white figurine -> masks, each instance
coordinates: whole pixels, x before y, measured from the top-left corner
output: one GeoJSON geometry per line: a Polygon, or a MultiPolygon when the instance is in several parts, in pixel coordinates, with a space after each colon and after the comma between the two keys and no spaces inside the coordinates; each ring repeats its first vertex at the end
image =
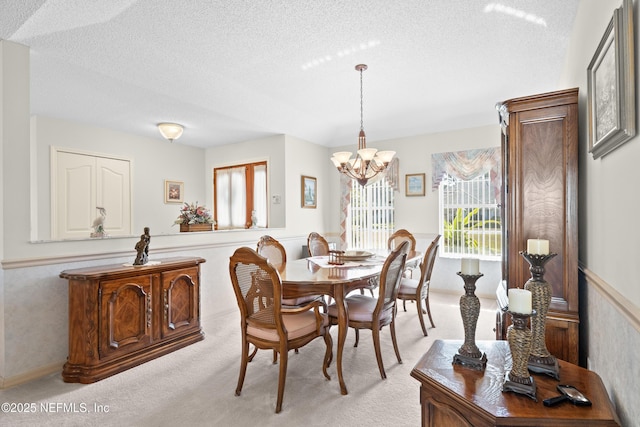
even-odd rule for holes
{"type": "Polygon", "coordinates": [[[106,209],[102,207],[97,207],[98,211],[99,209],[100,216],[96,218],[93,222],[92,226],[94,230],[91,234],[91,238],[102,237],[108,237],[108,234],[104,230],[104,223],[106,219],[106,209]]]}

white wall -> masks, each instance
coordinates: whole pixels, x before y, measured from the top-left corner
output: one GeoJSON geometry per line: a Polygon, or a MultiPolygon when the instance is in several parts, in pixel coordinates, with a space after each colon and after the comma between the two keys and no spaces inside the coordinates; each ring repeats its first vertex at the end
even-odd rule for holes
{"type": "MultiPolygon", "coordinates": [[[[620,7],[622,0],[603,0],[596,2],[581,2],[576,27],[573,32],[567,64],[563,79],[567,84],[580,87],[580,187],[580,261],[629,299],[635,306],[640,307],[640,287],[631,279],[636,273],[640,227],[632,226],[636,214],[640,209],[640,197],[636,187],[639,178],[638,163],[640,156],[640,135],[605,156],[595,160],[588,151],[587,82],[587,68],[615,9],[620,7]]],[[[640,111],[640,71],[636,66],[635,92],[636,116],[640,111]]],[[[635,27],[635,47],[636,65],[638,60],[639,28],[635,27]]],[[[638,21],[638,4],[636,0],[634,11],[636,26],[638,21]]]]}
{"type": "MultiPolygon", "coordinates": [[[[565,87],[579,87],[580,152],[579,165],[579,257],[583,274],[580,286],[581,357],[586,360],[589,368],[594,370],[602,377],[623,425],[640,425],[640,408],[638,404],[640,393],[638,354],[640,347],[640,289],[637,278],[640,232],[635,220],[640,207],[640,194],[636,188],[640,178],[638,163],[640,156],[640,136],[636,137],[605,156],[595,160],[588,151],[587,82],[587,68],[612,17],[614,9],[621,6],[622,0],[581,1],[570,41],[566,64],[561,83],[565,87]]],[[[633,8],[635,31],[635,95],[636,117],[640,111],[640,71],[637,67],[640,42],[638,25],[639,8],[636,0],[633,8]]]]}
{"type": "Polygon", "coordinates": [[[290,233],[306,235],[313,231],[323,234],[336,230],[329,227],[328,216],[329,209],[333,209],[333,200],[337,198],[337,194],[332,192],[331,179],[338,173],[331,170],[330,153],[327,147],[317,145],[291,136],[286,136],[286,162],[285,177],[287,184],[286,198],[287,202],[287,228],[290,233]],[[301,179],[303,175],[317,178],[317,208],[302,208],[301,195],[302,190],[301,179]],[[315,224],[316,229],[311,229],[309,224],[315,224]]]}

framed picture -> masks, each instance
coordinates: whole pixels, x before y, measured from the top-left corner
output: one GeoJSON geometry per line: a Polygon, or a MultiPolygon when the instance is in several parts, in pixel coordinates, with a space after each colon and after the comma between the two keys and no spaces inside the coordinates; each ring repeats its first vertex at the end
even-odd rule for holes
{"type": "Polygon", "coordinates": [[[165,180],[165,203],[184,203],[184,182],[176,181],[165,180]]]}
{"type": "Polygon", "coordinates": [[[317,182],[316,178],[307,176],[301,176],[301,202],[302,208],[317,208],[317,182]]]}
{"type": "Polygon", "coordinates": [[[425,173],[419,174],[407,174],[405,178],[405,196],[425,196],[425,173]]]}
{"type": "Polygon", "coordinates": [[[632,0],[623,0],[622,6],[614,11],[613,16],[588,67],[588,104],[589,150],[595,159],[605,155],[629,140],[636,134],[635,113],[634,37],[632,10],[632,0]]]}

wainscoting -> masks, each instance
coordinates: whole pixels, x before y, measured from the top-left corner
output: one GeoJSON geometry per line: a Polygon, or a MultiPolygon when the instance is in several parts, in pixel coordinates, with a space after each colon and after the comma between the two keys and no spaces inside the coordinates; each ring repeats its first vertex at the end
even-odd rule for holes
{"type": "Polygon", "coordinates": [[[580,346],[581,364],[585,364],[588,369],[595,371],[600,375],[607,389],[623,426],[640,426],[640,407],[637,400],[640,395],[640,367],[638,363],[638,353],[640,349],[640,311],[608,284],[594,273],[586,268],[581,267],[579,284],[580,288],[581,326],[580,346]]]}

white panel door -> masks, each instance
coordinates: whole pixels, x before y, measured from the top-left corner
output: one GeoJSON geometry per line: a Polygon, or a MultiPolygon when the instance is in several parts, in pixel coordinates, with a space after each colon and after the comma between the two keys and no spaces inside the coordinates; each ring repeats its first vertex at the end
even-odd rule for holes
{"type": "Polygon", "coordinates": [[[130,162],[122,160],[107,158],[97,158],[97,205],[105,208],[107,213],[106,220],[104,224],[105,231],[110,235],[131,235],[130,228],[131,218],[130,209],[131,205],[130,198],[130,162]]]}
{"type": "Polygon", "coordinates": [[[105,232],[109,235],[131,235],[130,169],[130,161],[60,150],[55,150],[52,174],[54,178],[54,184],[52,190],[52,239],[90,238],[93,222],[100,214],[98,207],[106,208],[106,217],[104,224],[105,232]]]}
{"type": "Polygon", "coordinates": [[[56,191],[55,199],[56,209],[53,214],[55,219],[52,238],[56,239],[75,238],[84,238],[89,237],[92,223],[97,214],[95,192],[96,183],[95,176],[95,158],[73,153],[57,152],[56,191]]]}

